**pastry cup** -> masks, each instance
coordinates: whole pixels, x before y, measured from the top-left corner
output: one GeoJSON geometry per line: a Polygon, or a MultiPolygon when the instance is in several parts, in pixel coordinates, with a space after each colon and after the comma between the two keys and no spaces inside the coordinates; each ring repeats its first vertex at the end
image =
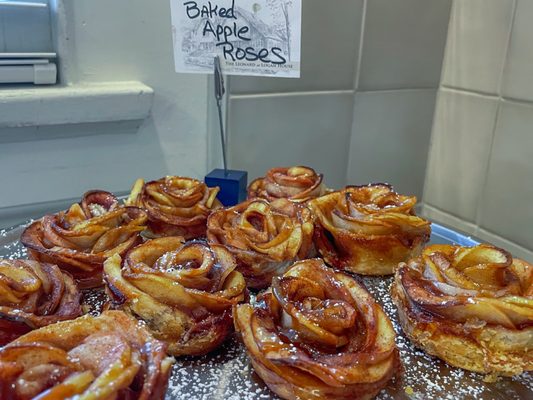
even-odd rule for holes
{"type": "Polygon", "coordinates": [[[401,325],[406,335],[420,348],[454,366],[479,373],[510,376],[533,370],[533,355],[531,351],[533,344],[533,266],[515,258],[505,251],[489,245],[481,245],[470,248],[447,245],[434,245],[426,248],[421,256],[399,266],[391,289],[393,300],[397,307],[401,325]]]}
{"type": "Polygon", "coordinates": [[[337,268],[365,275],[383,275],[392,274],[397,264],[419,254],[431,235],[430,222],[415,215],[414,210],[416,198],[397,194],[388,184],[372,184],[365,186],[349,186],[342,190],[334,192],[310,201],[308,205],[316,217],[316,221],[314,241],[318,251],[327,263],[337,268]]]}
{"type": "Polygon", "coordinates": [[[81,289],[98,287],[103,285],[102,276],[103,263],[106,258],[114,254],[125,254],[129,249],[143,241],[139,233],[144,230],[147,217],[144,211],[136,207],[121,207],[115,196],[110,193],[102,191],[91,191],[84,195],[81,202],[73,205],[67,211],[63,211],[53,215],[47,215],[27,227],[21,237],[22,244],[27,247],[31,258],[38,261],[55,264],[72,275],[81,289]]]}
{"type": "Polygon", "coordinates": [[[70,275],[62,271],[55,265],[25,260],[12,260],[0,259],[0,346],[5,345],[23,334],[35,329],[63,320],[74,319],[83,313],[80,305],[81,295],[74,281],[70,275]]]}
{"type": "Polygon", "coordinates": [[[297,203],[304,203],[314,198],[321,196],[326,192],[326,188],[323,182],[323,175],[315,172],[312,168],[303,166],[296,166],[294,167],[284,167],[272,168],[267,172],[265,177],[258,178],[251,183],[248,188],[248,199],[261,198],[269,201],[273,201],[280,198],[285,198],[297,203]]]}
{"type": "Polygon", "coordinates": [[[173,176],[167,176],[158,180],[145,183],[143,179],[138,179],[133,186],[130,196],[126,201],[127,205],[140,207],[148,213],[148,227],[152,237],[173,236],[183,236],[186,240],[205,237],[207,218],[212,211],[223,206],[217,198],[219,187],[210,188],[204,183],[192,178],[173,176]]]}
{"type": "Polygon", "coordinates": [[[321,259],[310,259],[295,263],[283,276],[273,278],[272,288],[260,295],[254,305],[237,305],[234,314],[236,330],[240,333],[255,371],[273,392],[285,399],[371,399],[386,386],[399,369],[399,360],[395,342],[395,334],[390,320],[364,287],[353,278],[342,272],[336,272],[326,267],[321,259]]]}
{"type": "Polygon", "coordinates": [[[183,244],[183,237],[167,237],[150,240],[130,251],[123,260],[117,255],[105,261],[104,272],[107,293],[112,300],[111,307],[120,309],[144,322],[154,336],[168,344],[168,353],[175,356],[205,354],[216,348],[233,332],[232,315],[232,306],[244,300],[247,293],[245,282],[241,274],[235,270],[236,266],[233,256],[222,246],[197,241],[183,244]]]}
{"type": "Polygon", "coordinates": [[[74,320],[61,322],[41,328],[24,335],[0,350],[0,395],[2,399],[22,400],[31,398],[62,399],[69,398],[103,400],[116,399],[163,400],[173,360],[166,356],[164,344],[151,336],[148,331],[122,312],[116,311],[106,311],[100,317],[84,316],[74,320]]]}
{"type": "Polygon", "coordinates": [[[273,276],[280,275],[296,260],[309,257],[314,251],[312,240],[313,228],[313,221],[309,209],[297,205],[285,199],[279,199],[273,202],[259,199],[244,202],[230,208],[218,210],[211,214],[208,220],[208,227],[207,236],[210,243],[225,245],[235,257],[237,262],[237,268],[243,275],[249,288],[260,289],[268,287],[273,276]]]}

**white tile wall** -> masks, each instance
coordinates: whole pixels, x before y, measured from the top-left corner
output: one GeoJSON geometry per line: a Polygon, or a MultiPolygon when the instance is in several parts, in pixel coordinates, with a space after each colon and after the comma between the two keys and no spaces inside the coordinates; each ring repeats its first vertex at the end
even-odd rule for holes
{"type": "Polygon", "coordinates": [[[443,84],[452,87],[472,90],[492,94],[498,93],[500,78],[505,56],[512,21],[514,0],[455,0],[452,8],[444,66],[443,84]]]}
{"type": "Polygon", "coordinates": [[[495,133],[487,177],[487,183],[481,201],[481,208],[480,225],[489,231],[497,233],[529,249],[533,249],[533,104],[523,104],[505,101],[502,105],[495,133]]]}
{"type": "Polygon", "coordinates": [[[429,217],[466,231],[482,239],[507,249],[517,256],[533,262],[533,97],[533,24],[533,2],[526,0],[454,0],[442,81],[435,119],[425,187],[423,212],[429,217]]]}
{"type": "Polygon", "coordinates": [[[229,155],[229,161],[232,168],[248,170],[250,180],[259,176],[263,176],[265,171],[276,166],[308,165],[325,174],[325,182],[328,186],[337,188],[345,185],[350,130],[352,121],[353,97],[352,93],[341,93],[339,94],[289,95],[279,96],[257,96],[231,99],[229,114],[229,144],[231,148],[229,155]]]}
{"type": "Polygon", "coordinates": [[[432,138],[430,149],[424,196],[425,201],[431,205],[467,221],[474,222],[476,218],[478,204],[488,162],[498,103],[497,99],[474,94],[460,93],[447,90],[441,90],[438,96],[432,138]]]}
{"type": "Polygon", "coordinates": [[[302,53],[301,58],[302,66],[300,79],[278,79],[255,77],[232,77],[230,84],[231,92],[235,94],[320,90],[346,90],[353,89],[355,70],[359,44],[361,19],[363,12],[363,0],[337,0],[333,2],[321,0],[304,0],[302,4],[302,53]]]}
{"type": "Polygon", "coordinates": [[[404,88],[418,88],[437,87],[439,83],[451,4],[451,0],[428,1],[424,0],[403,0],[399,1],[381,0],[369,0],[367,4],[361,66],[359,81],[359,88],[363,90],[370,90],[404,88]]]}
{"type": "Polygon", "coordinates": [[[532,22],[533,12],[533,1],[529,0],[517,0],[517,5],[510,43],[508,53],[507,64],[504,71],[503,86],[503,95],[512,98],[533,101],[533,26],[532,22]]]}
{"type": "Polygon", "coordinates": [[[422,191],[427,151],[431,129],[435,90],[378,92],[382,89],[434,88],[438,86],[451,4],[451,0],[440,0],[431,4],[422,0],[383,1],[339,0],[332,2],[308,0],[303,1],[302,76],[299,80],[243,77],[230,77],[230,92],[229,125],[232,166],[249,170],[251,179],[276,165],[308,164],[324,172],[332,186],[339,187],[349,183],[373,180],[393,182],[401,190],[419,195],[422,191]],[[366,92],[354,91],[360,64],[359,90],[366,92]],[[347,109],[355,100],[358,106],[347,109]],[[403,177],[403,172],[410,173],[407,179],[403,177]],[[363,50],[359,54],[360,38],[363,50]],[[360,36],[364,24],[364,38],[360,36]],[[411,140],[415,145],[406,145],[411,140]],[[352,116],[356,122],[352,127],[352,116]]]}
{"type": "Polygon", "coordinates": [[[348,172],[348,184],[361,184],[371,182],[389,182],[400,192],[412,194],[421,198],[424,181],[429,142],[434,110],[436,90],[429,89],[425,90],[405,90],[370,92],[360,92],[355,95],[354,115],[348,172]]]}
{"type": "Polygon", "coordinates": [[[426,204],[423,204],[421,215],[423,215],[427,218],[458,230],[463,233],[469,234],[482,241],[488,242],[505,249],[512,253],[516,257],[532,262],[533,262],[533,251],[530,250],[497,234],[493,233],[481,228],[474,223],[470,223],[426,204]]]}

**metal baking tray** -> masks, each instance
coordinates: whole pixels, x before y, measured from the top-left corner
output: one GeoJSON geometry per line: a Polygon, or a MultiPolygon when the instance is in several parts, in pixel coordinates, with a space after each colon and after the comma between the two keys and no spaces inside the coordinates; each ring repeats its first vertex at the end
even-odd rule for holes
{"type": "MultiPolygon", "coordinates": [[[[503,378],[493,383],[485,382],[482,375],[452,367],[414,347],[402,333],[397,320],[396,311],[389,294],[392,277],[365,277],[363,280],[368,289],[381,304],[393,322],[397,335],[397,342],[403,366],[402,377],[381,392],[376,399],[448,399],[452,400],[469,399],[533,399],[533,373],[526,373],[514,378],[503,378]]],[[[266,386],[254,372],[249,362],[244,348],[236,337],[231,337],[217,350],[206,356],[195,358],[190,357],[178,358],[171,375],[166,399],[209,400],[213,399],[236,400],[279,399],[266,386]]],[[[17,226],[0,230],[0,257],[9,258],[26,258],[26,251],[18,240],[24,228],[29,222],[17,226]]],[[[477,240],[453,230],[434,223],[432,227],[431,243],[455,243],[468,246],[478,244],[477,240]]],[[[102,292],[87,293],[86,300],[96,311],[103,301],[102,292]]]]}

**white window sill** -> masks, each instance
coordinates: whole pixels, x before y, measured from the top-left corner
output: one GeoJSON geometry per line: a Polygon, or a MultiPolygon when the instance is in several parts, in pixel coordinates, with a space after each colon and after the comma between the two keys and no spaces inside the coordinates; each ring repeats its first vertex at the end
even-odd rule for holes
{"type": "Polygon", "coordinates": [[[67,86],[33,87],[23,87],[0,89],[0,128],[10,128],[109,122],[142,120],[149,116],[153,101],[154,90],[140,82],[110,82],[106,83],[78,84],[67,86]]]}

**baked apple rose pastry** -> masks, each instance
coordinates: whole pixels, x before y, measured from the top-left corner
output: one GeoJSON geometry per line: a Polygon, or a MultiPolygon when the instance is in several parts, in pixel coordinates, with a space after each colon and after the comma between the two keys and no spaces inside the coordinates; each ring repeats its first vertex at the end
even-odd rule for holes
{"type": "Polygon", "coordinates": [[[55,265],[24,260],[12,260],[0,259],[0,347],[31,330],[60,321],[76,318],[82,314],[80,303],[81,295],[73,280],[68,274],[63,272],[55,265]]]}
{"type": "Polygon", "coordinates": [[[107,293],[112,300],[112,306],[121,309],[145,322],[155,337],[168,343],[168,353],[175,356],[184,355],[199,355],[207,353],[219,346],[233,330],[232,315],[232,306],[244,300],[246,295],[246,284],[241,274],[235,270],[236,266],[233,256],[223,246],[211,245],[198,241],[183,243],[183,237],[168,237],[151,240],[130,251],[121,263],[120,256],[116,255],[107,260],[104,267],[107,293]]]}
{"type": "Polygon", "coordinates": [[[147,211],[149,220],[148,227],[154,237],[165,236],[182,236],[187,240],[206,236],[206,223],[208,215],[215,209],[223,206],[216,197],[219,191],[218,187],[211,188],[202,182],[191,178],[172,176],[168,176],[157,180],[146,183],[141,179],[137,179],[125,204],[143,208],[147,211]]]}
{"type": "Polygon", "coordinates": [[[62,269],[70,272],[82,289],[103,286],[102,269],[104,260],[114,254],[125,254],[128,250],[143,241],[139,233],[145,229],[146,213],[138,207],[123,207],[113,194],[103,191],[90,191],[85,194],[80,203],[73,204],[68,210],[52,215],[47,215],[30,225],[22,234],[21,241],[29,250],[30,256],[36,260],[56,264],[62,269]]]}
{"type": "Polygon", "coordinates": [[[397,306],[402,327],[407,336],[419,347],[454,366],[477,372],[498,375],[512,375],[533,370],[533,265],[512,257],[508,252],[490,245],[483,244],[471,248],[448,245],[433,245],[426,248],[420,256],[400,265],[396,273],[392,289],[393,300],[397,306]]]}
{"type": "Polygon", "coordinates": [[[309,209],[297,205],[285,199],[280,199],[270,203],[262,198],[244,202],[230,208],[218,210],[211,214],[208,220],[207,238],[210,243],[221,244],[226,246],[230,250],[237,260],[237,269],[243,274],[249,288],[262,289],[270,285],[273,276],[283,274],[294,261],[307,258],[314,249],[312,241],[313,229],[313,220],[309,209]]]}
{"type": "Polygon", "coordinates": [[[271,390],[284,399],[371,399],[396,375],[399,368],[399,358],[395,343],[395,335],[392,324],[384,312],[362,285],[353,278],[342,272],[337,272],[325,266],[321,259],[309,259],[295,263],[282,277],[273,277],[271,289],[259,295],[255,305],[237,305],[234,315],[236,329],[241,335],[255,370],[271,390]]]}
{"type": "Polygon", "coordinates": [[[390,185],[383,184],[372,184],[364,186],[349,186],[342,190],[334,192],[311,201],[308,204],[316,216],[317,222],[315,229],[315,245],[326,262],[337,268],[365,275],[379,275],[392,274],[397,264],[419,254],[424,244],[429,240],[431,231],[430,222],[415,215],[414,210],[417,197],[401,195],[395,192],[390,185]]]}
{"type": "Polygon", "coordinates": [[[108,311],[98,317],[84,316],[75,320],[62,322],[33,331],[21,337],[0,350],[0,398],[12,400],[47,399],[86,399],[103,400],[116,399],[163,400],[173,360],[166,356],[164,344],[150,336],[147,330],[122,312],[108,311]]]}
{"type": "Polygon", "coordinates": [[[301,203],[320,196],[327,192],[323,182],[323,174],[318,174],[311,168],[303,166],[296,166],[294,167],[280,167],[271,169],[267,172],[265,177],[259,178],[253,181],[248,188],[248,199],[261,198],[271,201],[281,198],[286,198],[294,202],[301,203]]]}

